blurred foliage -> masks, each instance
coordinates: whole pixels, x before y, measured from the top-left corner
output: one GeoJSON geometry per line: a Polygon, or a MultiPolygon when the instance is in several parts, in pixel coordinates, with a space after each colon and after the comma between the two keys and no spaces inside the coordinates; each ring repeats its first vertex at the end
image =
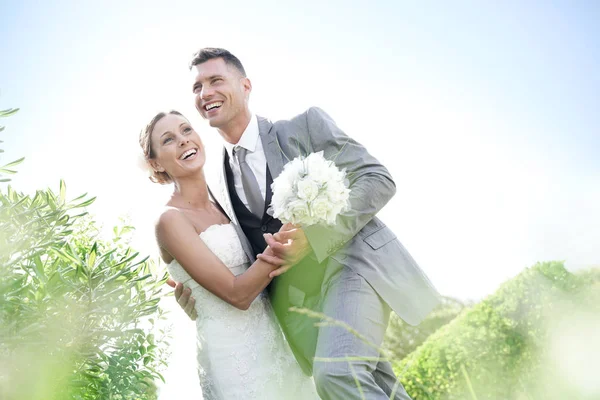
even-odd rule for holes
{"type": "Polygon", "coordinates": [[[598,364],[597,355],[589,355],[600,348],[600,339],[597,334],[600,321],[600,270],[592,270],[576,274],[568,273],[561,262],[537,263],[501,286],[497,292],[465,312],[430,336],[419,348],[394,366],[398,376],[414,400],[433,399],[599,399],[600,393],[596,372],[589,371],[593,363],[598,364]]]}
{"type": "Polygon", "coordinates": [[[388,327],[386,333],[385,339],[382,346],[387,356],[394,360],[400,361],[422,344],[428,337],[440,328],[447,324],[455,318],[466,308],[472,305],[450,297],[443,297],[441,302],[418,326],[412,326],[406,323],[394,313],[391,313],[388,327]]]}
{"type": "Polygon", "coordinates": [[[84,209],[95,200],[86,195],[67,201],[65,184],[61,180],[58,194],[49,189],[37,191],[33,196],[17,192],[10,186],[0,192],[0,399],[156,399],[155,379],[163,379],[159,373],[166,349],[166,335],[153,327],[162,314],[158,306],[161,288],[166,280],[153,277],[153,265],[128,247],[127,232],[132,228],[125,226],[114,228],[114,239],[104,241],[99,239],[97,226],[84,209]]]}
{"type": "MultiPolygon", "coordinates": [[[[0,166],[0,182],[9,182],[11,179],[4,176],[14,174],[17,172],[13,168],[22,162],[23,162],[24,158],[20,158],[20,159],[10,162],[7,164],[0,166]]],[[[3,110],[0,110],[0,118],[5,118],[14,115],[20,109],[7,109],[3,110]]],[[[5,127],[0,125],[0,132],[4,131],[5,127]]],[[[0,148],[0,153],[4,153],[4,149],[0,148]]],[[[0,144],[4,142],[0,140],[0,144]]]]}

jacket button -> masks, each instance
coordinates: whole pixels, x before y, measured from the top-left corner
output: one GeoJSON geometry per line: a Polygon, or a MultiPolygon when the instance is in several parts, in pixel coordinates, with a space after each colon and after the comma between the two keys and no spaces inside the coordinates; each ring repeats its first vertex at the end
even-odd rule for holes
{"type": "Polygon", "coordinates": [[[264,225],[262,227],[261,225],[261,230],[263,233],[267,231],[267,227],[268,226],[264,225]]]}

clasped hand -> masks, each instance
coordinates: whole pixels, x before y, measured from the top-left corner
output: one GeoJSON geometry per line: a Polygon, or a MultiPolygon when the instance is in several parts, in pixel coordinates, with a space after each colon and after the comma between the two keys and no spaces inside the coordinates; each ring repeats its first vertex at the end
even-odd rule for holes
{"type": "Polygon", "coordinates": [[[268,277],[273,278],[284,273],[299,262],[311,252],[311,247],[302,228],[289,223],[285,223],[278,232],[274,234],[264,234],[265,240],[268,246],[265,252],[257,255],[257,258],[271,264],[280,266],[278,269],[270,273],[268,277]]]}
{"type": "MultiPolygon", "coordinates": [[[[266,242],[268,246],[263,253],[257,255],[258,259],[278,267],[279,268],[271,272],[268,277],[273,278],[284,273],[300,261],[311,252],[311,248],[302,228],[289,224],[284,224],[277,234],[264,234],[266,242]]],[[[175,289],[174,293],[176,300],[180,306],[193,321],[198,317],[194,306],[196,301],[191,295],[191,290],[188,288],[184,288],[183,284],[177,283],[171,279],[168,279],[167,284],[175,289]]]]}

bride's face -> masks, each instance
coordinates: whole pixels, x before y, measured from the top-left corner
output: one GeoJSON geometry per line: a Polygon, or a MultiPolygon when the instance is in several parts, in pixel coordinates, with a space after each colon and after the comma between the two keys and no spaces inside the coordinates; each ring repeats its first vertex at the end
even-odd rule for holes
{"type": "Polygon", "coordinates": [[[205,157],[204,148],[199,136],[187,119],[182,116],[174,114],[168,114],[155,124],[154,128],[151,134],[151,141],[155,156],[150,162],[153,168],[158,171],[167,173],[170,177],[175,178],[187,175],[202,168],[205,162],[205,157]]]}

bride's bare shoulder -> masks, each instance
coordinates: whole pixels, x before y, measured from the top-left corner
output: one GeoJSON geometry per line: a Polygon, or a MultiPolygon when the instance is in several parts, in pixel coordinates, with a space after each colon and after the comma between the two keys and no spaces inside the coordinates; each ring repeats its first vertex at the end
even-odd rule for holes
{"type": "Polygon", "coordinates": [[[171,227],[178,226],[182,224],[186,225],[191,223],[188,218],[183,211],[175,207],[169,206],[165,206],[161,211],[156,219],[155,224],[155,228],[158,230],[171,227]]]}

